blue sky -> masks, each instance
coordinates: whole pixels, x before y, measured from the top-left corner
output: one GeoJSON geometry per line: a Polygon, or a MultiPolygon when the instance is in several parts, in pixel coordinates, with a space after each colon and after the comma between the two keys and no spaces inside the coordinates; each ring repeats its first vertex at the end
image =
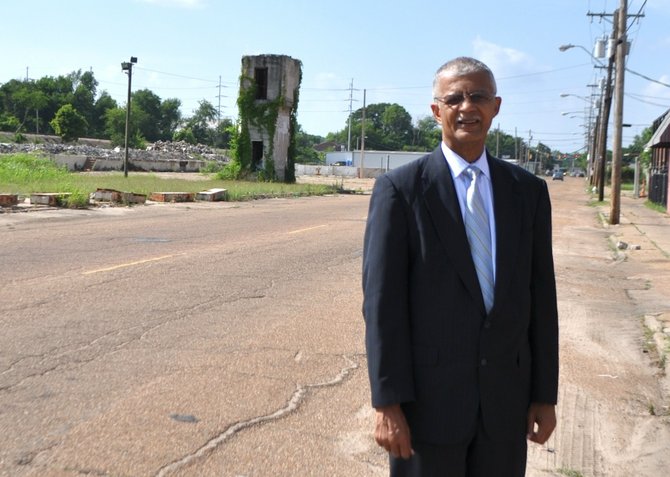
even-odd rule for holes
{"type": "MultiPolygon", "coordinates": [[[[148,88],[163,99],[180,98],[184,116],[190,115],[203,98],[218,107],[220,97],[223,116],[236,117],[235,103],[242,55],[285,54],[302,61],[304,71],[297,119],[307,133],[322,135],[345,128],[349,106],[349,86],[353,79],[353,110],[362,106],[365,88],[367,103],[399,103],[416,119],[430,114],[431,88],[434,71],[447,60],[460,55],[473,56],[486,62],[494,70],[503,104],[494,125],[509,134],[517,134],[535,146],[538,141],[566,153],[583,148],[588,102],[584,99],[593,91],[587,85],[597,82],[604,72],[594,68],[589,52],[597,39],[611,32],[611,20],[591,17],[586,13],[613,13],[621,0],[470,0],[466,1],[296,0],[101,0],[24,0],[4,3],[0,43],[4,45],[0,70],[0,83],[13,79],[53,76],[92,69],[99,84],[99,91],[106,90],[121,104],[125,103],[127,79],[119,64],[135,55],[139,60],[133,71],[133,90],[148,88]],[[569,43],[584,46],[560,53],[558,46],[569,43]]],[[[629,0],[629,13],[643,12],[644,18],[629,22],[628,37],[632,42],[627,68],[670,85],[670,0],[629,0]]],[[[629,73],[625,77],[624,121],[633,125],[624,130],[624,145],[670,107],[670,88],[629,73]]]]}

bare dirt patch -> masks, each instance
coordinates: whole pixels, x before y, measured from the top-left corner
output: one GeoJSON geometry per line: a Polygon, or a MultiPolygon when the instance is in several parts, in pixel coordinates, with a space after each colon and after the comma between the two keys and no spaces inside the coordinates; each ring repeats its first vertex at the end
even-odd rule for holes
{"type": "Polygon", "coordinates": [[[612,245],[611,235],[624,233],[626,226],[607,228],[599,219],[600,210],[588,204],[590,199],[583,179],[569,178],[563,183],[549,183],[553,206],[554,246],[559,302],[561,342],[561,380],[558,410],[559,420],[555,434],[545,447],[532,446],[529,456],[529,476],[557,475],[654,477],[666,474],[670,466],[670,418],[668,397],[663,388],[664,371],[650,355],[645,339],[644,316],[670,306],[662,286],[664,274],[652,271],[670,270],[670,262],[659,250],[649,247],[639,256],[623,254],[612,245]],[[654,268],[649,268],[650,254],[654,255],[654,268]]]}

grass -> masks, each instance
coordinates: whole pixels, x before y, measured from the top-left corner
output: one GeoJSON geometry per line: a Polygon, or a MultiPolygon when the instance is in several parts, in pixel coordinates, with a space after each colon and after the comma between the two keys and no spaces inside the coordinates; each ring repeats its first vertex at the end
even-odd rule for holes
{"type": "Polygon", "coordinates": [[[126,178],[122,172],[97,175],[72,173],[63,167],[59,167],[47,158],[31,154],[11,154],[0,157],[0,193],[11,193],[25,196],[34,193],[70,193],[65,205],[69,207],[84,207],[88,205],[89,195],[97,189],[110,189],[148,195],[154,192],[191,192],[195,193],[212,188],[223,188],[228,190],[228,201],[243,201],[261,198],[294,197],[331,194],[338,191],[335,185],[288,184],[269,182],[234,181],[218,180],[209,175],[203,180],[164,179],[155,174],[140,174],[130,172],[126,178]]]}
{"type": "Polygon", "coordinates": [[[659,204],[647,200],[644,204],[648,208],[657,212],[662,213],[667,213],[667,208],[659,204]]]}
{"type": "Polygon", "coordinates": [[[558,469],[558,473],[564,475],[568,477],[583,477],[582,473],[578,471],[570,469],[560,468],[562,469],[558,469]]]}
{"type": "Polygon", "coordinates": [[[634,189],[634,185],[633,183],[629,183],[625,182],[627,183],[621,183],[621,190],[624,191],[633,191],[634,189]]]}

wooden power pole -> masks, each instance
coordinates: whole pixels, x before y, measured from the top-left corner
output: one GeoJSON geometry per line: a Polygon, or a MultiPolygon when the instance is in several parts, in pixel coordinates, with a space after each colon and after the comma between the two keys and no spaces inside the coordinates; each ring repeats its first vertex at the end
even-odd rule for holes
{"type": "Polygon", "coordinates": [[[626,34],[627,20],[627,0],[621,0],[617,22],[616,56],[615,61],[616,69],[614,95],[614,123],[612,164],[611,187],[611,206],[609,220],[609,224],[619,224],[620,216],[621,177],[622,157],[623,100],[624,94],[625,59],[627,47],[627,38],[626,34]]]}

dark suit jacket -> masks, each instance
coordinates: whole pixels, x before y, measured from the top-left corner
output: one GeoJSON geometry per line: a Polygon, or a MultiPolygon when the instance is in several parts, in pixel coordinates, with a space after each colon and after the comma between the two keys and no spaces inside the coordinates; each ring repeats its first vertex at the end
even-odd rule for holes
{"type": "Polygon", "coordinates": [[[471,256],[460,209],[449,167],[441,149],[437,149],[430,154],[377,178],[371,199],[364,243],[363,271],[364,313],[366,324],[366,345],[373,407],[401,403],[414,438],[430,443],[445,444],[461,442],[473,431],[480,409],[485,428],[493,439],[525,436],[528,402],[556,404],[558,380],[558,325],[551,239],[551,208],[546,182],[519,167],[488,155],[492,182],[497,244],[496,284],[493,308],[487,316],[471,256]]]}

